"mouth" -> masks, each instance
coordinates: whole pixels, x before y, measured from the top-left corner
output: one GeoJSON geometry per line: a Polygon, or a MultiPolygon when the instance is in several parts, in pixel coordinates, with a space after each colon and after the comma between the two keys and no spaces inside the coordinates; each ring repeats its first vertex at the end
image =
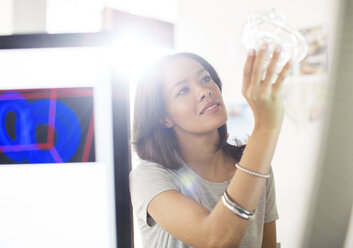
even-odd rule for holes
{"type": "Polygon", "coordinates": [[[203,114],[209,111],[210,111],[215,108],[221,105],[219,104],[221,103],[216,102],[212,102],[208,104],[202,109],[203,110],[199,113],[202,114],[203,114]]]}

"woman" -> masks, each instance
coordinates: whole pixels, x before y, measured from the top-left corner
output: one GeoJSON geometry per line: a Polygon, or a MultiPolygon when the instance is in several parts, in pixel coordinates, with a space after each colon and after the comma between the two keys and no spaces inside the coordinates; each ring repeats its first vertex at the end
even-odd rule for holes
{"type": "Polygon", "coordinates": [[[275,221],[278,217],[276,207],[272,171],[270,166],[279,134],[283,118],[283,103],[281,97],[281,86],[291,66],[289,61],[272,84],[276,65],[280,54],[280,46],[276,47],[270,63],[266,69],[264,65],[268,45],[264,43],[259,51],[250,50],[244,68],[242,92],[253,111],[255,123],[252,134],[245,146],[233,146],[227,143],[227,131],[226,127],[227,113],[221,94],[221,82],[212,66],[198,55],[187,53],[180,53],[164,57],[145,74],[137,87],[135,105],[133,136],[135,149],[142,162],[130,173],[130,187],[133,206],[141,232],[142,240],[145,247],[203,247],[276,247],[276,228],[275,221]]]}

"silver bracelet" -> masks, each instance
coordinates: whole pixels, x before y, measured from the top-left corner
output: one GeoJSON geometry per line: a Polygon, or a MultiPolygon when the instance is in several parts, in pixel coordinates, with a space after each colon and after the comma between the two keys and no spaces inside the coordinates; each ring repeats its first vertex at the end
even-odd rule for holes
{"type": "Polygon", "coordinates": [[[244,172],[258,177],[265,178],[270,178],[270,174],[262,174],[246,169],[242,167],[238,164],[237,163],[235,164],[236,168],[237,168],[244,172]]]}
{"type": "Polygon", "coordinates": [[[249,211],[245,209],[239,205],[233,200],[231,198],[228,194],[226,190],[224,193],[224,197],[227,202],[232,206],[242,212],[250,216],[253,216],[255,214],[255,210],[253,211],[249,211]]]}
{"type": "Polygon", "coordinates": [[[238,209],[234,207],[230,204],[229,204],[225,198],[224,193],[221,198],[224,205],[232,212],[242,218],[248,220],[250,220],[254,218],[254,215],[251,216],[246,214],[247,213],[242,212],[238,209]]]}

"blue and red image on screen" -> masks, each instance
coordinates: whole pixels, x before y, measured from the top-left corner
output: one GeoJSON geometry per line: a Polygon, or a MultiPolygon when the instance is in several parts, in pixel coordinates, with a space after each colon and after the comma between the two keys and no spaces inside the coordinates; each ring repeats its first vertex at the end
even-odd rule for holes
{"type": "Polygon", "coordinates": [[[95,162],[94,129],[93,88],[55,88],[51,89],[0,90],[0,164],[54,163],[81,162],[95,162]]]}

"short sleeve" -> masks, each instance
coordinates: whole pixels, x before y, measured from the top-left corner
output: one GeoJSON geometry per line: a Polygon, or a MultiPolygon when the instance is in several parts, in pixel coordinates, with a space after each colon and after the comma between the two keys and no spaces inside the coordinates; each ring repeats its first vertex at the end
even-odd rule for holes
{"type": "Polygon", "coordinates": [[[265,223],[268,223],[276,220],[279,218],[276,203],[276,198],[275,187],[274,176],[273,171],[271,166],[270,173],[270,177],[267,181],[266,186],[266,197],[265,216],[265,223]]]}
{"type": "Polygon", "coordinates": [[[134,212],[137,217],[143,220],[146,224],[151,225],[155,222],[151,217],[148,217],[147,208],[152,199],[159,194],[165,191],[170,190],[177,190],[176,184],[174,182],[171,175],[168,170],[157,164],[150,162],[146,161],[142,161],[130,174],[129,178],[130,180],[130,190],[132,203],[134,212]]]}

